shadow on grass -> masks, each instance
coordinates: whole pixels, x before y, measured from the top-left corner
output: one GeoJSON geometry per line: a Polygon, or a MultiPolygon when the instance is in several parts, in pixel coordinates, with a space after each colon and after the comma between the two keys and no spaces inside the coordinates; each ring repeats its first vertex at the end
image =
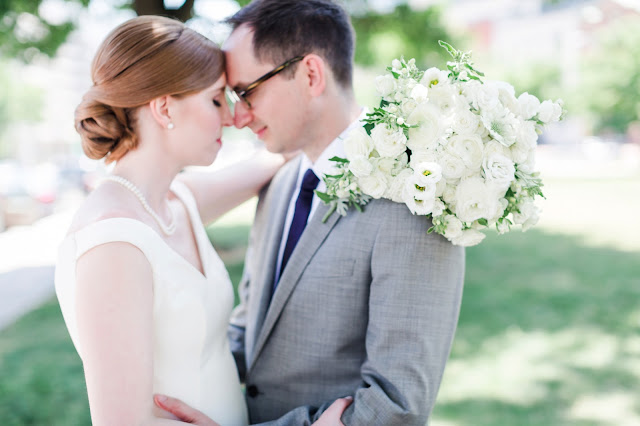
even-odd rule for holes
{"type": "MultiPolygon", "coordinates": [[[[640,412],[635,390],[640,378],[640,277],[640,255],[607,248],[586,248],[579,238],[546,234],[538,230],[501,236],[490,235],[481,246],[468,249],[465,292],[458,330],[433,417],[432,425],[578,425],[583,426],[632,424],[640,412]],[[605,405],[588,408],[599,401],[605,405]]],[[[70,341],[55,299],[0,333],[0,423],[7,426],[28,425],[90,425],[87,399],[81,363],[70,341]]],[[[227,265],[234,285],[238,283],[242,269],[238,256],[225,256],[246,244],[248,227],[235,227],[231,229],[213,228],[210,234],[227,265]]]]}

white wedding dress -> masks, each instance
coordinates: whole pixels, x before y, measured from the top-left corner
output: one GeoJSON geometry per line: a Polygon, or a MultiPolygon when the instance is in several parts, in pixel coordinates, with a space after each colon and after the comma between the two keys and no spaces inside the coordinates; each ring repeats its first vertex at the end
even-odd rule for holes
{"type": "Polygon", "coordinates": [[[235,364],[227,339],[228,320],[233,306],[233,289],[224,265],[212,247],[203,226],[192,194],[182,183],[174,182],[170,188],[183,202],[189,213],[201,259],[204,275],[165,243],[153,229],[139,221],[127,218],[111,218],[96,222],[66,237],[60,247],[55,277],[56,292],[69,333],[81,358],[82,348],[78,338],[75,303],[76,278],[75,273],[77,259],[90,249],[107,242],[127,242],[140,249],[150,263],[153,274],[154,355],[153,392],[176,397],[204,413],[223,426],[242,426],[248,424],[248,415],[235,364]]]}

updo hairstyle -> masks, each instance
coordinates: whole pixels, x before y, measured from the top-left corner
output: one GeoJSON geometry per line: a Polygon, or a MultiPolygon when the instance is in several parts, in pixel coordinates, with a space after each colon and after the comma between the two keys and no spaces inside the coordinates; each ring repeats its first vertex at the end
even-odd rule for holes
{"type": "Polygon", "coordinates": [[[127,21],[113,30],[102,43],[92,62],[91,70],[93,85],[87,92],[75,112],[75,126],[82,139],[83,150],[88,157],[94,159],[105,159],[106,163],[117,161],[128,151],[136,148],[138,140],[135,131],[135,109],[158,97],[167,95],[184,96],[198,92],[214,84],[224,72],[224,55],[216,44],[200,34],[188,28],[179,21],[158,16],[142,16],[127,21]]]}

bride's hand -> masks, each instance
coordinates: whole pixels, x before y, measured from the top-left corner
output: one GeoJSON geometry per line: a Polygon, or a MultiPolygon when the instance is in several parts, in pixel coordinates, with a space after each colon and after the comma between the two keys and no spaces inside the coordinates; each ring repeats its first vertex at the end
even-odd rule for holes
{"type": "Polygon", "coordinates": [[[344,411],[353,401],[353,397],[346,397],[335,400],[328,409],[324,411],[320,418],[315,422],[314,421],[313,426],[344,426],[340,419],[344,411]]]}
{"type": "Polygon", "coordinates": [[[156,405],[162,409],[171,413],[177,417],[183,422],[193,424],[199,426],[220,426],[220,425],[201,412],[191,407],[178,399],[156,394],[153,398],[156,405]]]}

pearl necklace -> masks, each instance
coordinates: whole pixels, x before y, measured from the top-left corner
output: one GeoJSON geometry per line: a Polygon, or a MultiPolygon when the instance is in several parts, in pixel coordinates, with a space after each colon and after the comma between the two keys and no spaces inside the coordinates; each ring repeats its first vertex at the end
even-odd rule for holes
{"type": "Polygon", "coordinates": [[[176,229],[175,217],[167,201],[167,205],[171,214],[170,224],[166,225],[155,211],[151,207],[138,187],[123,177],[115,175],[105,177],[104,181],[109,180],[118,183],[133,193],[138,199],[144,208],[152,217],[157,223],[165,235],[172,235],[176,229]]]}

